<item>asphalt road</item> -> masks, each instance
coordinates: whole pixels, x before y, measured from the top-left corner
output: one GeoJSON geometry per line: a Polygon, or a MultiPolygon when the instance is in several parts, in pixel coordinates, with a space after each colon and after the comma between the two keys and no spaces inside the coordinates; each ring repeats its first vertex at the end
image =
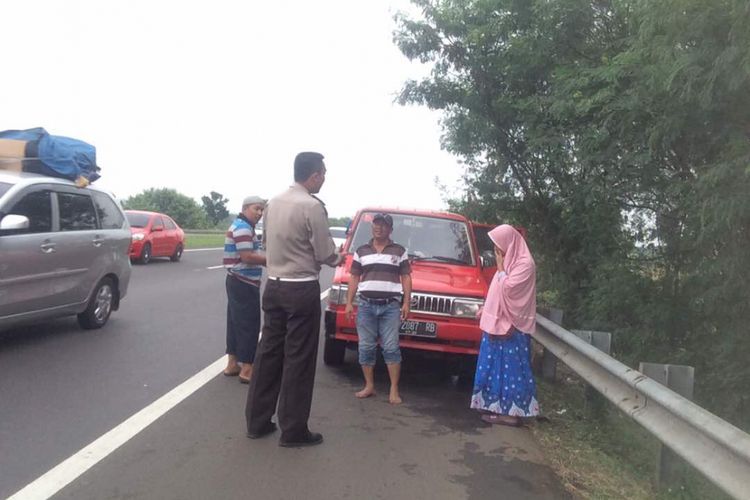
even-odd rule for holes
{"type": "MultiPolygon", "coordinates": [[[[216,377],[60,491],[55,498],[89,499],[122,498],[188,499],[241,497],[282,499],[391,498],[563,498],[568,497],[544,462],[543,454],[526,430],[487,426],[467,407],[470,388],[442,375],[439,364],[417,358],[405,360],[402,391],[405,403],[397,408],[387,404],[387,377],[382,369],[377,373],[379,396],[359,401],[352,394],[362,385],[354,353],[350,351],[346,367],[334,370],[319,363],[310,427],[324,434],[325,444],[307,449],[278,448],[276,435],[252,442],[245,437],[243,414],[247,388],[234,378],[216,377]]],[[[135,266],[128,296],[103,330],[81,331],[73,317],[0,334],[0,499],[9,496],[218,359],[224,349],[225,295],[222,269],[208,269],[219,264],[219,251],[187,252],[180,264],[157,260],[146,266],[135,266]]],[[[326,290],[333,273],[327,268],[321,276],[321,289],[326,290]]]]}

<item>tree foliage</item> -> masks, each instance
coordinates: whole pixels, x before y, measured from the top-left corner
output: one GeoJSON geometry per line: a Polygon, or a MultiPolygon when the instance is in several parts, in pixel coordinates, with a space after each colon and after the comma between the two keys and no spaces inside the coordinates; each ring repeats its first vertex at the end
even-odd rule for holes
{"type": "Polygon", "coordinates": [[[204,196],[201,198],[204,212],[205,211],[208,220],[214,227],[225,220],[230,215],[226,207],[229,200],[219,193],[212,190],[208,196],[204,196]]]}
{"type": "Polygon", "coordinates": [[[166,188],[151,188],[124,200],[123,205],[125,209],[153,211],[167,214],[175,220],[181,227],[191,229],[204,229],[210,227],[205,213],[195,200],[172,189],[166,188]]]}
{"type": "Polygon", "coordinates": [[[429,77],[405,83],[399,101],[442,110],[443,146],[465,162],[465,193],[452,207],[480,220],[518,223],[528,227],[538,265],[543,300],[564,308],[571,325],[615,330],[618,353],[627,359],[691,364],[697,367],[697,396],[711,409],[750,429],[750,369],[741,354],[750,348],[748,296],[750,288],[750,3],[740,0],[412,0],[422,11],[416,19],[399,14],[395,42],[408,58],[432,64],[429,77]]]}

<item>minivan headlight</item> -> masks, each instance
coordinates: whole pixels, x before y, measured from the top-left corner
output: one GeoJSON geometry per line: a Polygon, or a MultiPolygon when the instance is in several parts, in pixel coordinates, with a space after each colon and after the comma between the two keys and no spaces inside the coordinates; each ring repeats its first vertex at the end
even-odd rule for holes
{"type": "Polygon", "coordinates": [[[475,318],[479,310],[483,305],[485,301],[478,299],[455,299],[453,302],[451,314],[458,317],[464,317],[475,318]]]}
{"type": "Polygon", "coordinates": [[[145,234],[143,233],[136,233],[132,235],[132,240],[135,241],[140,241],[144,239],[145,238],[145,234]]]}
{"type": "Polygon", "coordinates": [[[348,291],[348,285],[344,284],[333,284],[330,289],[328,299],[329,305],[334,305],[345,304],[348,291]]]}

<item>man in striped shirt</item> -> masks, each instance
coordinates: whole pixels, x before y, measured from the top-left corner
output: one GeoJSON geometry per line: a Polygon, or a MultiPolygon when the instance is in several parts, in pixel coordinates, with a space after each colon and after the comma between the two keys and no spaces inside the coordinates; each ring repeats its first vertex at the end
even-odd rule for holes
{"type": "Polygon", "coordinates": [[[260,330],[260,285],[262,274],[262,268],[266,263],[266,257],[260,250],[260,242],[255,234],[255,226],[262,217],[266,202],[258,196],[250,196],[244,199],[241,212],[227,230],[224,247],[223,264],[227,270],[226,287],[228,302],[227,308],[226,351],[228,358],[227,366],[224,371],[225,376],[238,376],[241,383],[249,384],[260,330]]]}
{"type": "Polygon", "coordinates": [[[406,249],[390,240],[393,227],[393,220],[391,215],[380,213],[374,216],[372,222],[372,240],[356,250],[352,262],[345,314],[351,319],[355,294],[359,291],[359,302],[356,322],[357,326],[359,358],[365,381],[365,387],[354,395],[359,398],[366,398],[374,395],[374,370],[377,342],[379,337],[391,384],[389,398],[390,404],[399,404],[403,401],[400,396],[398,386],[400,374],[401,356],[399,345],[399,332],[401,323],[410,313],[411,279],[411,270],[406,249]]]}

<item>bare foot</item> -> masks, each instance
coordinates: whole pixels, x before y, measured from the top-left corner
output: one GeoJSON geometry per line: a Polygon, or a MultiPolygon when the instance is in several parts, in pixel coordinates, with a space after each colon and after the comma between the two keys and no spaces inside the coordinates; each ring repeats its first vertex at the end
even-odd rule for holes
{"type": "Polygon", "coordinates": [[[355,395],[358,398],[362,399],[377,395],[375,394],[374,388],[370,388],[366,387],[360,391],[356,392],[355,395]]]}
{"type": "Polygon", "coordinates": [[[391,392],[389,398],[389,403],[393,405],[398,405],[402,403],[402,400],[398,392],[391,392]]]}
{"type": "Polygon", "coordinates": [[[241,370],[239,365],[235,364],[236,365],[229,365],[224,369],[223,374],[226,376],[236,376],[240,374],[241,370]]]}

